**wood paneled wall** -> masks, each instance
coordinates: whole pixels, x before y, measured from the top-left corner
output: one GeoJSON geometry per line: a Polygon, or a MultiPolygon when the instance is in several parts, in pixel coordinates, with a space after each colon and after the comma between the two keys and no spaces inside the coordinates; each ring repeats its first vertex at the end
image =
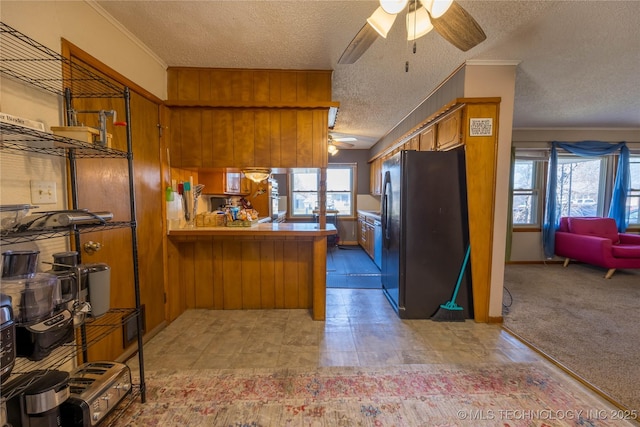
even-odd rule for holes
{"type": "Polygon", "coordinates": [[[168,298],[172,307],[171,321],[186,309],[193,308],[222,309],[267,309],[290,308],[311,308],[313,304],[313,264],[314,237],[293,237],[274,239],[256,236],[238,237],[201,236],[179,239],[175,238],[169,239],[171,243],[170,258],[171,275],[168,298]]]}
{"type": "Polygon", "coordinates": [[[275,168],[304,167],[327,167],[328,109],[296,109],[244,108],[240,109],[208,108],[181,108],[173,107],[170,116],[170,140],[171,166],[187,168],[238,168],[258,166],[275,168]]]}
{"type": "Polygon", "coordinates": [[[331,102],[331,70],[306,71],[302,70],[269,70],[223,69],[170,67],[167,71],[168,85],[168,96],[170,101],[210,101],[220,103],[262,103],[266,104],[291,103],[309,103],[326,101],[331,102]]]}
{"type": "Polygon", "coordinates": [[[467,186],[469,229],[471,252],[472,285],[473,291],[474,315],[476,321],[483,322],[489,322],[489,305],[491,281],[493,239],[494,229],[494,215],[497,157],[499,103],[470,103],[463,109],[461,131],[466,152],[467,186]],[[471,136],[469,130],[469,118],[491,118],[493,122],[493,131],[491,135],[483,136],[471,136]]]}
{"type": "Polygon", "coordinates": [[[169,99],[165,104],[171,108],[170,121],[170,149],[172,166],[187,168],[239,168],[255,166],[277,168],[302,167],[326,167],[329,109],[340,104],[331,102],[331,71],[202,69],[198,68],[169,68],[168,73],[168,89],[169,99]]]}

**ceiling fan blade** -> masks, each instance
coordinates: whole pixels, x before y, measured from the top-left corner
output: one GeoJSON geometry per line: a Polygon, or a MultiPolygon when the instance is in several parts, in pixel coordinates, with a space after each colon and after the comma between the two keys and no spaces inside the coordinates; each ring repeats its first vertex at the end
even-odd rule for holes
{"type": "Polygon", "coordinates": [[[342,54],[337,64],[352,64],[356,62],[380,35],[366,22],[350,43],[342,54]]]}
{"type": "Polygon", "coordinates": [[[350,148],[354,147],[354,144],[343,142],[338,141],[334,140],[333,143],[337,148],[350,148]]]}
{"type": "Polygon", "coordinates": [[[357,141],[357,138],[353,137],[338,137],[332,136],[332,140],[334,141],[343,142],[348,142],[357,141]]]}
{"type": "Polygon", "coordinates": [[[454,1],[445,14],[438,18],[431,18],[432,23],[437,32],[444,38],[459,49],[466,52],[486,39],[486,35],[480,26],[475,20],[464,8],[454,1]]]}

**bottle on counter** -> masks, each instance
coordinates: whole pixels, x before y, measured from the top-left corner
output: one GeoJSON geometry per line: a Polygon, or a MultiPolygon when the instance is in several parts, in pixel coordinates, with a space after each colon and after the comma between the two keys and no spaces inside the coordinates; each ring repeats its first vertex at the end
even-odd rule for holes
{"type": "Polygon", "coordinates": [[[165,195],[166,203],[167,227],[168,230],[176,229],[180,228],[183,217],[182,200],[182,196],[178,192],[174,191],[173,187],[167,187],[165,195]]]}

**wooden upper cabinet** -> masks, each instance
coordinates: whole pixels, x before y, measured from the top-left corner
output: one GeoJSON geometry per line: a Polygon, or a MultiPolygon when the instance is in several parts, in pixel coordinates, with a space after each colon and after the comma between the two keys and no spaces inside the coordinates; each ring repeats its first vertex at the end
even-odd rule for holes
{"type": "Polygon", "coordinates": [[[370,163],[370,194],[379,196],[381,193],[382,175],[381,177],[382,167],[382,158],[378,157],[370,163]]]}
{"type": "Polygon", "coordinates": [[[169,68],[168,73],[168,85],[169,99],[166,103],[170,108],[170,159],[172,167],[188,168],[301,167],[326,167],[328,162],[327,151],[329,108],[338,104],[331,101],[331,71],[245,70],[180,68],[169,68]]]}
{"type": "Polygon", "coordinates": [[[459,108],[439,121],[437,125],[437,150],[446,150],[463,144],[461,131],[462,129],[462,108],[459,108]]]}
{"type": "Polygon", "coordinates": [[[421,136],[417,135],[413,137],[410,140],[405,143],[403,149],[406,150],[419,150],[420,146],[420,137],[421,136]]]}
{"type": "Polygon", "coordinates": [[[201,171],[198,175],[198,183],[204,184],[203,194],[224,195],[248,195],[251,190],[250,183],[246,183],[249,181],[242,173],[237,171],[215,170],[208,170],[206,171],[201,171]]]}
{"type": "Polygon", "coordinates": [[[435,147],[436,137],[435,139],[436,131],[436,125],[432,125],[422,131],[419,137],[420,138],[419,147],[419,151],[430,151],[435,150],[436,146],[435,147]]]}

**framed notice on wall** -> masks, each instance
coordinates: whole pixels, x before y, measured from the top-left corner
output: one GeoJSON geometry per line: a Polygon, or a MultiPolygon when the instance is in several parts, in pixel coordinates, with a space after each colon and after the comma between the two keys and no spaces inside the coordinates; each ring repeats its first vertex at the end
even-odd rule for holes
{"type": "Polygon", "coordinates": [[[493,118],[470,118],[469,136],[493,136],[493,118]]]}

